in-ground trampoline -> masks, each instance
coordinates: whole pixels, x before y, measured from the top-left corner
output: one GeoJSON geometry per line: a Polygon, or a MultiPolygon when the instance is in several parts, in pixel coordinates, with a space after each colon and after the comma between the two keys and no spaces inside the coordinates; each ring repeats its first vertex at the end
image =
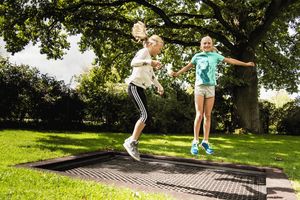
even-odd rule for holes
{"type": "Polygon", "coordinates": [[[291,184],[281,169],[271,168],[261,168],[242,165],[237,165],[196,160],[171,157],[146,155],[141,155],[142,162],[135,161],[127,154],[122,152],[110,151],[104,152],[95,152],[32,163],[28,163],[17,165],[20,167],[27,167],[51,171],[69,176],[95,180],[103,183],[107,183],[131,188],[140,191],[167,193],[178,199],[208,199],[249,200],[283,199],[292,200],[296,200],[296,196],[291,184]]]}

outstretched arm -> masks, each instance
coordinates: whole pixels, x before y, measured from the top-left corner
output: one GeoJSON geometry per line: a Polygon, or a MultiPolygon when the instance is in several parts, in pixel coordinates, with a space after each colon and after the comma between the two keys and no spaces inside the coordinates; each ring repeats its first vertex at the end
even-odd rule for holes
{"type": "Polygon", "coordinates": [[[193,67],[193,64],[192,63],[188,63],[188,64],[178,71],[176,72],[172,72],[171,71],[170,76],[176,77],[183,73],[187,71],[192,67],[193,67]]]}
{"type": "Polygon", "coordinates": [[[230,64],[242,66],[248,67],[252,67],[256,65],[255,64],[254,62],[246,62],[240,61],[236,59],[232,58],[224,58],[224,59],[223,61],[230,64]]]}

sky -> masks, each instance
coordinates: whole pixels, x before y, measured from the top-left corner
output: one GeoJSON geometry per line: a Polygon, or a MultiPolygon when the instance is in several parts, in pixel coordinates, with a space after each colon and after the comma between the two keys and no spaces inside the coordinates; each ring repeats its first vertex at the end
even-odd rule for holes
{"type": "MultiPolygon", "coordinates": [[[[70,36],[68,39],[70,43],[70,48],[64,56],[62,60],[47,59],[46,55],[40,53],[38,45],[33,46],[32,44],[27,45],[24,50],[13,55],[5,51],[4,48],[5,43],[0,37],[0,55],[9,58],[10,62],[18,65],[23,64],[38,68],[41,73],[54,77],[58,80],[63,80],[66,84],[70,84],[73,89],[76,85],[76,83],[72,77],[77,76],[81,74],[92,65],[95,55],[92,51],[88,51],[81,53],[78,48],[79,36],[70,36]]],[[[269,99],[277,95],[279,91],[273,91],[269,90],[261,89],[260,99],[269,99]]],[[[294,94],[290,96],[294,98],[298,95],[294,94]]]]}

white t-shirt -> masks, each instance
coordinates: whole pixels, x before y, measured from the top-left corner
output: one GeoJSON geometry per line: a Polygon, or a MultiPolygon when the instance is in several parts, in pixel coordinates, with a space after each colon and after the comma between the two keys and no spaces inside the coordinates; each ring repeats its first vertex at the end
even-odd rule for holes
{"type": "Polygon", "coordinates": [[[132,83],[136,85],[145,89],[153,84],[160,90],[163,90],[163,88],[159,82],[158,81],[154,73],[153,68],[151,64],[152,59],[150,54],[148,48],[143,48],[137,52],[135,56],[131,62],[131,66],[133,67],[132,73],[129,78],[125,80],[127,84],[132,83]]]}

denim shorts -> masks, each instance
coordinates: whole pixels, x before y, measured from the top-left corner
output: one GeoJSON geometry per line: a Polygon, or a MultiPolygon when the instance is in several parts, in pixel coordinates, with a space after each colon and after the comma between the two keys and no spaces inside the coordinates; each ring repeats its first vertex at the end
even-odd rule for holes
{"type": "Polygon", "coordinates": [[[215,95],[215,86],[207,85],[195,85],[195,87],[194,91],[195,95],[205,96],[203,97],[207,98],[214,97],[215,95]]]}

